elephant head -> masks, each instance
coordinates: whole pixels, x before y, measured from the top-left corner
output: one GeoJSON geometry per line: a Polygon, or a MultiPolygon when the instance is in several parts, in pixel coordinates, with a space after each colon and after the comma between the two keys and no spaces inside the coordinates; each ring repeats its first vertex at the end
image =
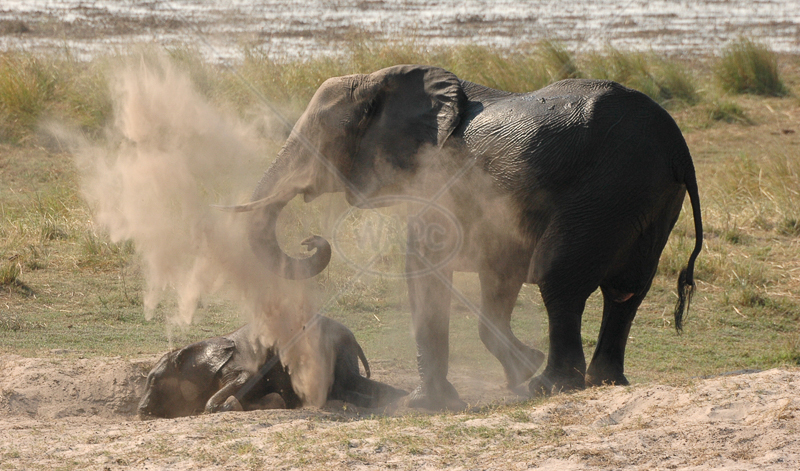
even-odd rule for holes
{"type": "Polygon", "coordinates": [[[216,338],[208,341],[195,343],[181,349],[167,353],[158,361],[148,375],[143,396],[138,406],[138,413],[141,418],[159,417],[166,418],[182,417],[202,412],[207,401],[216,391],[215,379],[220,370],[231,358],[235,349],[235,342],[222,338],[216,338]]]}
{"type": "Polygon", "coordinates": [[[391,67],[369,74],[331,78],[323,83],[294,127],[286,143],[257,186],[250,204],[241,206],[240,210],[256,210],[248,229],[250,243],[258,258],[287,279],[304,279],[316,275],[328,265],[331,253],[330,244],[324,239],[315,235],[302,243],[310,250],[316,248],[316,252],[304,260],[289,256],[279,246],[276,236],[276,223],[281,211],[289,201],[301,193],[307,203],[323,193],[344,191],[348,202],[358,207],[369,207],[371,197],[402,193],[404,185],[413,178],[419,168],[419,153],[425,147],[441,147],[459,124],[466,102],[466,97],[456,76],[440,68],[404,65],[391,67]]]}

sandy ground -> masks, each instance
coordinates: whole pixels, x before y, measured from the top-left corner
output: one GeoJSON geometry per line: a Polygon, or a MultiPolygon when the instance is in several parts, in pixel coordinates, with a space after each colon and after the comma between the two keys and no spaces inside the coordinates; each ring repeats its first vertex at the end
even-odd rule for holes
{"type": "MultiPolygon", "coordinates": [[[[555,469],[562,470],[615,469],[649,470],[653,469],[800,470],[800,370],[776,370],[692,380],[681,386],[652,385],[601,388],[510,407],[496,406],[505,394],[496,386],[455,374],[451,376],[464,398],[485,407],[465,414],[420,415],[399,407],[386,413],[397,417],[388,419],[332,404],[322,410],[311,409],[218,414],[170,420],[140,421],[133,415],[146,372],[155,358],[127,360],[117,358],[67,359],[7,357],[0,364],[0,469],[15,469],[231,469],[245,467],[256,469],[555,469]]],[[[388,377],[376,364],[376,377],[405,388],[414,383],[413,375],[388,377]]]]}
{"type": "MultiPolygon", "coordinates": [[[[678,386],[650,384],[596,389],[518,406],[498,406],[521,400],[498,386],[497,378],[474,378],[455,370],[450,377],[466,401],[483,408],[465,414],[421,415],[400,407],[386,412],[393,420],[332,404],[324,410],[260,411],[141,422],[134,415],[146,373],[156,358],[129,360],[113,358],[73,359],[55,350],[49,358],[0,358],[0,469],[377,469],[649,469],[800,470],[800,370],[778,370],[694,380],[678,386]]],[[[244,46],[258,46],[279,57],[333,53],[355,35],[386,37],[409,35],[430,44],[460,44],[468,41],[505,46],[520,41],[555,36],[574,49],[600,47],[605,43],[648,50],[713,52],[740,34],[764,38],[778,51],[796,52],[800,46],[800,3],[796,0],[673,2],[571,2],[572,8],[531,10],[529,1],[509,1],[490,11],[485,1],[449,2],[366,1],[306,2],[304,8],[292,9],[289,0],[256,2],[136,1],[10,0],[0,7],[0,50],[61,51],[65,48],[84,59],[137,41],[167,45],[194,43],[213,59],[237,58],[244,46]]],[[[373,363],[376,378],[409,390],[416,380],[413,372],[390,372],[373,363]]]]}

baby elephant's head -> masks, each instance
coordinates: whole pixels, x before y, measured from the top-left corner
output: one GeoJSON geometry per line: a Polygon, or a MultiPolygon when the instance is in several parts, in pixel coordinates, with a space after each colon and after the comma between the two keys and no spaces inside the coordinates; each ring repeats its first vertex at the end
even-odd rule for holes
{"type": "Polygon", "coordinates": [[[206,341],[190,345],[182,349],[165,354],[156,364],[148,375],[143,396],[138,407],[138,414],[141,419],[156,418],[171,418],[187,416],[202,413],[208,400],[216,391],[219,386],[219,381],[216,377],[220,369],[231,357],[234,346],[220,345],[206,341]]]}

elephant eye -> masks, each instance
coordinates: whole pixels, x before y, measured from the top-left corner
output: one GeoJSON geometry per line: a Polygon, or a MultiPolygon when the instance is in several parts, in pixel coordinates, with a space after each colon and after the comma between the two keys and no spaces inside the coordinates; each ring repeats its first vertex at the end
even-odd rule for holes
{"type": "Polygon", "coordinates": [[[379,101],[376,99],[371,99],[366,105],[363,110],[363,112],[357,124],[357,129],[365,129],[367,125],[374,115],[378,112],[379,106],[379,101]]]}

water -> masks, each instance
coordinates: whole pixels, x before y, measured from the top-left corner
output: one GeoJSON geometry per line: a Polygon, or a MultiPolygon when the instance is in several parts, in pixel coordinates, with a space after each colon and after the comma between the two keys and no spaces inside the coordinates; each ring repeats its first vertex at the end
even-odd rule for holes
{"type": "Polygon", "coordinates": [[[541,1],[505,0],[228,0],[104,0],[93,2],[78,0],[3,0],[0,10],[0,49],[14,48],[35,51],[68,49],[79,58],[87,58],[137,42],[152,42],[163,45],[192,44],[208,58],[217,61],[235,60],[241,57],[243,46],[263,47],[273,59],[338,54],[354,35],[364,35],[393,40],[411,38],[419,44],[433,46],[472,43],[510,48],[543,38],[557,38],[573,51],[597,50],[609,44],[622,49],[651,50],[672,55],[691,54],[716,54],[731,40],[743,35],[760,39],[779,52],[800,53],[800,0],[710,0],[688,1],[603,0],[541,1]]]}

